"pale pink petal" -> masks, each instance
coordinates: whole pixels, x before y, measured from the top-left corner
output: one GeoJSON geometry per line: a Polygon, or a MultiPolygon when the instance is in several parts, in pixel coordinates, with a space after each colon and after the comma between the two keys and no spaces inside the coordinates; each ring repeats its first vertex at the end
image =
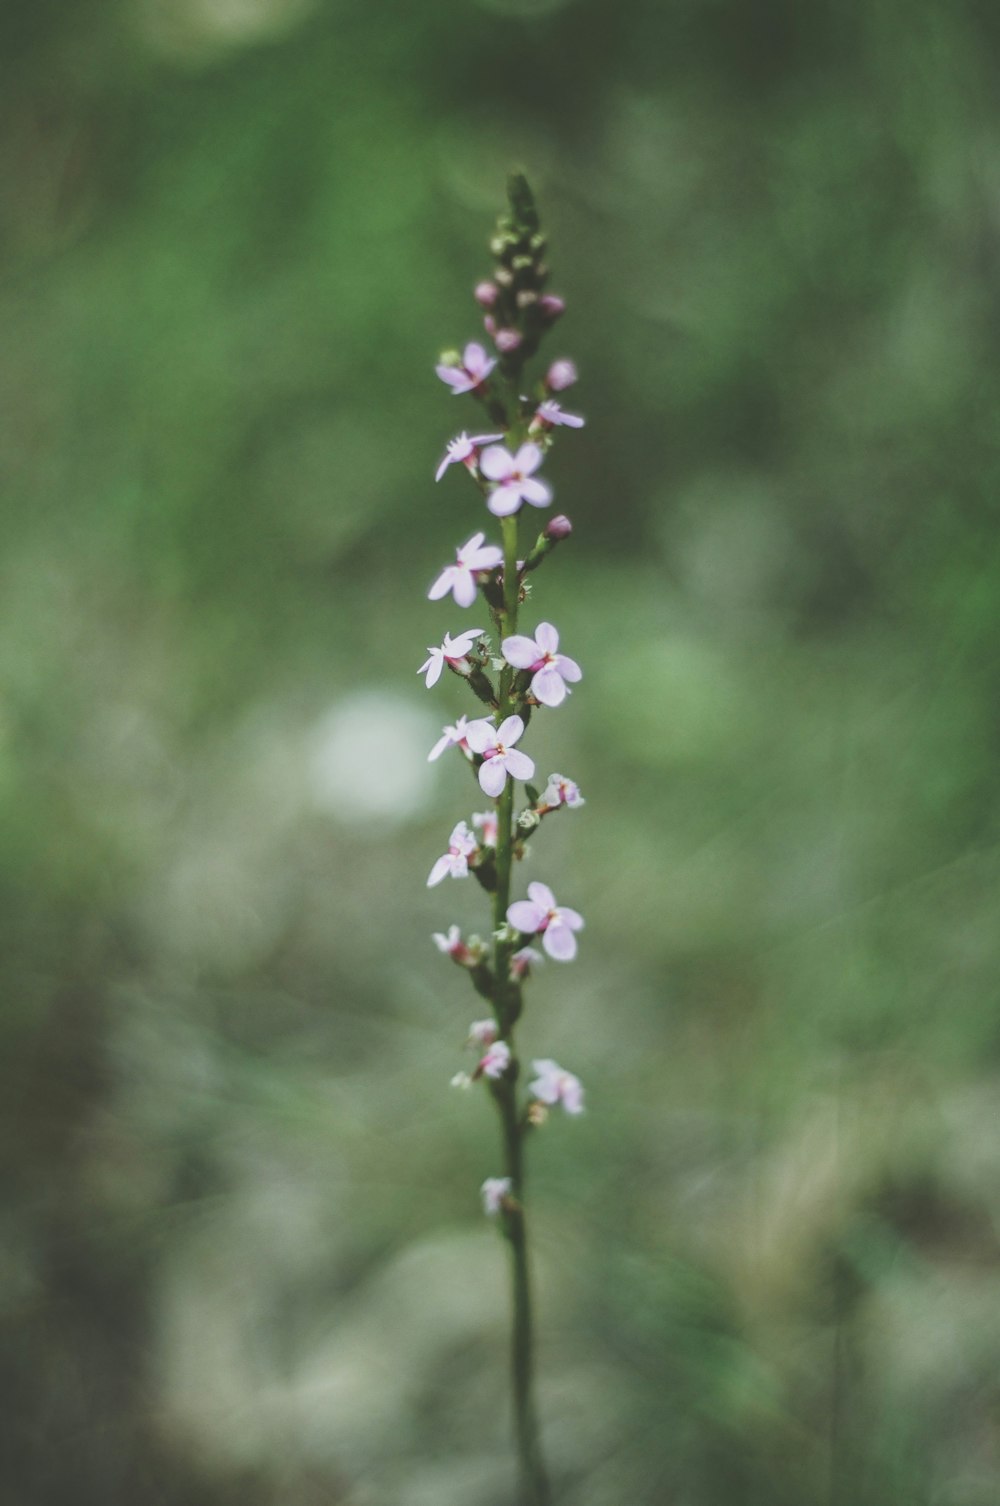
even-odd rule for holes
{"type": "Polygon", "coordinates": [[[485,537],[485,532],[476,532],[458,551],[458,556],[461,561],[467,563],[467,557],[470,552],[474,553],[483,544],[485,537]]]}
{"type": "Polygon", "coordinates": [[[565,685],[558,671],[550,665],[535,673],[531,683],[531,689],[538,701],[547,706],[554,707],[560,705],[565,698],[567,693],[565,685]]]}
{"type": "Polygon", "coordinates": [[[463,353],[463,366],[472,374],[479,378],[489,373],[496,364],[495,359],[488,358],[486,351],[482,345],[477,342],[469,342],[466,346],[463,353]]]}
{"type": "Polygon", "coordinates": [[[440,379],[457,391],[468,390],[469,382],[468,376],[460,367],[437,364],[435,370],[440,379]]]}
{"type": "Polygon", "coordinates": [[[451,870],[451,854],[445,854],[437,860],[433,866],[427,881],[427,887],[435,886],[443,880],[451,870]]]}
{"type": "Polygon", "coordinates": [[[439,482],[446,470],[452,462],[452,458],[450,454],[446,454],[440,463],[435,474],[435,481],[439,482]]]}
{"type": "Polygon", "coordinates": [[[499,445],[492,445],[484,450],[479,457],[478,465],[481,472],[487,479],[495,481],[504,481],[513,474],[515,468],[513,459],[505,448],[499,445]]]}
{"type": "Polygon", "coordinates": [[[444,596],[452,588],[455,566],[447,566],[441,572],[428,591],[428,599],[437,600],[444,596]]]}
{"type": "Polygon", "coordinates": [[[527,935],[534,934],[538,931],[545,918],[546,910],[538,905],[527,900],[513,902],[507,909],[507,919],[510,925],[520,932],[527,935]]]}
{"type": "Polygon", "coordinates": [[[559,642],[559,634],[555,626],[547,622],[541,622],[536,629],[536,641],[543,654],[553,654],[557,651],[559,642]]]}
{"type": "Polygon", "coordinates": [[[466,740],[469,746],[475,753],[482,754],[488,749],[496,746],[497,738],[497,733],[489,721],[482,719],[477,719],[468,723],[465,730],[466,740]]]}
{"type": "Polygon", "coordinates": [[[496,739],[498,744],[509,746],[516,743],[524,733],[524,723],[519,715],[511,715],[502,722],[497,730],[496,739]]]}
{"type": "Polygon", "coordinates": [[[453,745],[453,740],[447,732],[438,740],[428,755],[428,761],[436,761],[449,746],[453,745]]]}
{"type": "Polygon", "coordinates": [[[443,667],[443,656],[432,652],[431,656],[420,668],[417,673],[426,673],[425,684],[427,688],[432,688],[440,678],[443,667]]]}
{"type": "Polygon", "coordinates": [[[550,925],[544,932],[542,938],[542,947],[553,960],[566,961],[572,960],[577,954],[577,944],[575,936],[569,928],[558,925],[550,925]]]}
{"type": "Polygon", "coordinates": [[[533,760],[518,749],[510,749],[503,760],[508,771],[512,777],[524,781],[532,779],[535,771],[535,765],[533,760]]]}
{"type": "Polygon", "coordinates": [[[513,635],[502,640],[502,653],[508,663],[517,668],[528,669],[541,657],[538,647],[534,640],[523,635],[513,635]]]}
{"type": "Polygon", "coordinates": [[[514,465],[519,473],[525,476],[530,476],[538,468],[542,461],[543,455],[539,446],[531,442],[527,442],[520,447],[514,459],[514,465]]]}
{"type": "Polygon", "coordinates": [[[546,913],[556,908],[556,901],[552,890],[545,884],[539,881],[534,881],[528,884],[528,894],[532,901],[546,913]]]}
{"type": "Polygon", "coordinates": [[[548,484],[532,478],[527,478],[520,483],[520,492],[523,500],[536,507],[548,506],[552,500],[552,491],[548,484]]]}
{"type": "Polygon", "coordinates": [[[567,1073],[562,1088],[562,1102],[565,1112],[572,1115],[576,1115],[584,1112],[583,1095],[583,1087],[577,1078],[571,1074],[567,1073]]]}
{"type": "Polygon", "coordinates": [[[450,652],[452,657],[462,657],[466,655],[471,647],[482,634],[484,630],[477,628],[470,628],[460,633],[456,638],[451,639],[445,634],[445,649],[450,652]]]}
{"type": "Polygon", "coordinates": [[[557,655],[555,661],[555,667],[560,675],[569,682],[575,683],[582,679],[582,672],[576,661],[564,655],[557,655]]]}
{"type": "Polygon", "coordinates": [[[488,510],[495,516],[501,517],[511,515],[519,510],[521,503],[521,483],[512,482],[498,487],[493,490],[487,500],[488,510]]]}
{"type": "Polygon", "coordinates": [[[576,930],[583,929],[585,924],[582,916],[574,909],[566,906],[560,905],[558,909],[561,922],[572,930],[576,930]]]}
{"type": "Polygon", "coordinates": [[[468,863],[465,854],[450,854],[449,863],[450,873],[453,878],[461,878],[468,876],[468,863]]]}
{"type": "Polygon", "coordinates": [[[491,569],[503,563],[503,551],[496,546],[491,545],[473,550],[465,549],[464,554],[464,562],[470,570],[475,571],[491,569]]]}
{"type": "Polygon", "coordinates": [[[497,798],[503,789],[507,776],[502,759],[495,758],[484,761],[479,770],[478,776],[480,785],[484,793],[493,798],[497,798]]]}
{"type": "Polygon", "coordinates": [[[470,608],[476,600],[477,590],[475,581],[470,571],[466,569],[456,569],[453,584],[453,596],[456,604],[464,608],[470,608]]]}

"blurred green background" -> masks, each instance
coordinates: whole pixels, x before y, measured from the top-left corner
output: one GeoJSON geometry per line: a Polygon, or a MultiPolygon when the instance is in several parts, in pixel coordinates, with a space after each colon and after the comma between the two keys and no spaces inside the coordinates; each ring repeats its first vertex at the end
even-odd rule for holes
{"type": "Polygon", "coordinates": [[[588,917],[580,964],[541,972],[521,1036],[527,1055],[555,1056],[585,1079],[589,1114],[551,1122],[532,1147],[543,1416],[561,1502],[582,1506],[995,1506],[1000,1497],[1000,1078],[998,812],[1000,11],[971,1],[748,0],[7,0],[0,11],[0,462],[4,502],[0,711],[3,1197],[0,1264],[1,1506],[508,1506],[504,1250],[478,1209],[478,1183],[500,1168],[489,1105],[448,1088],[476,1002],[429,932],[486,924],[477,886],[423,883],[469,793],[457,762],[424,762],[441,725],[468,707],[454,679],[428,694],[415,674],[426,644],[466,623],[423,595],[440,564],[485,519],[459,472],[431,481],[445,440],[475,416],[433,376],[437,351],[477,335],[471,295],[511,163],[529,170],[552,241],[553,286],[570,304],[548,351],[578,360],[584,432],[564,436],[547,470],[576,531],[536,578],[537,617],[551,617],[587,676],[569,706],[531,727],[534,756],[580,781],[589,802],[536,840],[532,871],[588,917]]]}

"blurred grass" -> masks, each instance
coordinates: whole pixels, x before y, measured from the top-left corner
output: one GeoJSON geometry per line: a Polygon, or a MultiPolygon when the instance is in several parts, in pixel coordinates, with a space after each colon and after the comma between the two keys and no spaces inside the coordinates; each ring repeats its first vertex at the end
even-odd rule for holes
{"type": "Polygon", "coordinates": [[[588,916],[584,965],[539,976],[524,1034],[528,1053],[564,1058],[588,1083],[587,1119],[553,1124],[534,1149],[544,1413],[563,1498],[581,1505],[994,1506],[1000,1488],[997,701],[998,121],[996,17],[984,8],[708,0],[384,6],[263,0],[124,0],[113,6],[14,0],[0,12],[0,476],[6,501],[0,618],[4,1139],[4,1506],[129,1502],[486,1506],[508,1501],[502,1248],[479,1218],[475,1188],[497,1165],[491,1116],[445,1086],[459,1062],[470,999],[428,943],[431,929],[486,924],[477,890],[424,891],[423,876],[468,793],[451,766],[416,774],[440,724],[463,708],[456,686],[427,697],[413,671],[441,623],[421,591],[477,512],[457,480],[430,481],[444,441],[464,420],[430,370],[438,348],[475,334],[471,289],[511,160],[535,178],[568,311],[554,344],[578,359],[587,429],[558,446],[551,475],[576,532],[536,580],[538,613],[555,619],[587,678],[565,713],[532,729],[536,757],[580,780],[589,803],[534,844],[533,867],[588,916]]]}

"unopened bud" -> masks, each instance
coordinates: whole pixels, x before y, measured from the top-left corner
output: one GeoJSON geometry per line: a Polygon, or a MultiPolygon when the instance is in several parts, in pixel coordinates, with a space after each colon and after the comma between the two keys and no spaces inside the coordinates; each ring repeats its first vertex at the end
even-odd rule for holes
{"type": "Polygon", "coordinates": [[[442,352],[439,358],[439,364],[450,367],[460,367],[462,363],[462,358],[461,353],[457,350],[452,348],[442,352]]]}
{"type": "Polygon", "coordinates": [[[552,363],[545,377],[545,384],[548,390],[555,392],[564,390],[574,384],[577,380],[578,373],[574,363],[570,359],[562,358],[552,363]]]}
{"type": "Polygon", "coordinates": [[[509,269],[503,266],[498,266],[494,272],[494,279],[502,288],[509,288],[513,282],[513,275],[509,269]]]}
{"type": "Polygon", "coordinates": [[[543,531],[546,537],[555,541],[562,541],[572,534],[572,524],[567,516],[560,514],[549,519],[543,531]]]}
{"type": "Polygon", "coordinates": [[[513,328],[504,328],[497,330],[494,337],[497,349],[503,354],[508,354],[513,352],[521,345],[523,337],[519,331],[513,328]]]}
{"type": "Polygon", "coordinates": [[[565,312],[566,305],[564,300],[556,294],[545,294],[539,300],[538,306],[540,312],[547,323],[552,324],[565,312]]]}
{"type": "Polygon", "coordinates": [[[518,308],[523,309],[527,308],[538,302],[538,294],[533,290],[529,289],[525,289],[518,292],[516,296],[516,301],[518,308]]]}
{"type": "Polygon", "coordinates": [[[548,1117],[548,1111],[546,1106],[536,1100],[531,1103],[528,1108],[526,1117],[529,1124],[534,1127],[540,1127],[545,1123],[548,1117]]]}
{"type": "Polygon", "coordinates": [[[495,283],[488,281],[480,281],[474,289],[474,298],[483,307],[489,309],[494,306],[499,296],[499,290],[495,283]]]}

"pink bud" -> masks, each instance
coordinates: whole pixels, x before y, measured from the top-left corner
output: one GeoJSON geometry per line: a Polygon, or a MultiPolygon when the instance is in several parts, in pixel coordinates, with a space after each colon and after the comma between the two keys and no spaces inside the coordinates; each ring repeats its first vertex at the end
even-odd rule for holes
{"type": "Polygon", "coordinates": [[[568,359],[564,358],[556,361],[550,366],[545,378],[545,384],[548,390],[555,392],[564,390],[574,384],[577,380],[577,370],[574,363],[568,359]]]}
{"type": "Polygon", "coordinates": [[[502,328],[497,330],[494,337],[497,350],[504,354],[512,353],[521,345],[523,336],[514,328],[502,328]]]}
{"type": "Polygon", "coordinates": [[[547,323],[552,324],[564,313],[566,305],[564,300],[556,294],[545,294],[539,299],[538,306],[540,312],[547,323]]]}
{"type": "Polygon", "coordinates": [[[567,516],[559,514],[549,519],[543,531],[545,536],[555,541],[559,541],[569,537],[572,532],[572,525],[567,516]]]}
{"type": "Polygon", "coordinates": [[[474,289],[474,296],[477,302],[483,307],[489,309],[494,306],[499,296],[499,289],[492,281],[480,281],[474,289]]]}

